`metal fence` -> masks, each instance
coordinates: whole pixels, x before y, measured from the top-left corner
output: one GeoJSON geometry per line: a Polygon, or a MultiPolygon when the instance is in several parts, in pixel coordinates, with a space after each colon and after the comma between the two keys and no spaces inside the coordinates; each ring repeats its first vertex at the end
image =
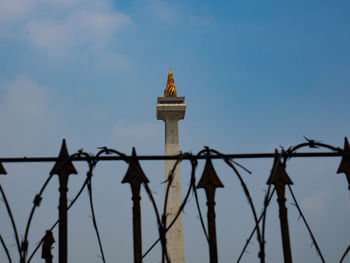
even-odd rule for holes
{"type": "MultiPolygon", "coordinates": [[[[267,209],[273,196],[277,196],[284,262],[292,262],[292,257],[285,191],[289,191],[300,216],[305,224],[314,245],[322,262],[326,262],[308,223],[296,199],[291,186],[293,182],[286,172],[286,166],[289,160],[293,158],[322,157],[343,157],[336,173],[345,173],[350,191],[350,147],[346,137],[343,149],[305,138],[306,141],[294,147],[277,149],[272,153],[230,154],[223,154],[213,149],[206,147],[196,154],[188,153],[183,153],[173,156],[151,156],[137,155],[134,148],[131,155],[127,155],[111,148],[103,147],[95,154],[88,153],[81,150],[71,155],[68,154],[66,144],[64,140],[58,157],[48,157],[0,158],[0,174],[6,174],[6,163],[55,162],[51,172],[33,201],[33,205],[26,224],[25,231],[21,239],[18,232],[12,210],[3,188],[0,183],[0,192],[13,228],[20,263],[29,263],[41,247],[41,257],[48,263],[53,262],[53,257],[51,251],[55,238],[52,231],[58,224],[58,263],[68,263],[67,250],[68,239],[67,230],[68,221],[66,215],[79,198],[84,190],[88,191],[93,222],[103,263],[107,262],[105,258],[101,240],[96,220],[91,189],[94,170],[101,162],[108,161],[124,162],[128,164],[128,168],[122,182],[130,184],[131,190],[132,206],[133,250],[135,263],[140,263],[158,243],[161,247],[161,263],[170,262],[167,250],[167,232],[173,225],[188,203],[190,194],[193,194],[204,235],[208,245],[210,263],[218,263],[217,240],[215,214],[215,196],[216,188],[224,187],[212,164],[212,159],[222,159],[237,177],[248,200],[255,226],[248,237],[236,262],[240,262],[251,239],[255,236],[259,245],[258,262],[265,262],[265,230],[267,209]],[[49,230],[43,229],[43,236],[32,251],[28,251],[29,243],[28,236],[33,217],[42,200],[42,196],[49,182],[56,174],[59,179],[59,196],[58,219],[49,230]],[[263,211],[259,214],[256,209],[249,189],[239,171],[243,169],[249,173],[249,170],[236,161],[240,159],[252,159],[255,158],[273,158],[273,164],[267,183],[267,188],[263,203],[263,211]],[[162,212],[158,207],[149,186],[149,181],[138,160],[175,160],[174,166],[168,175],[165,195],[162,212]],[[175,169],[183,161],[189,161],[191,165],[190,183],[185,192],[185,196],[175,218],[170,223],[166,219],[166,214],[169,192],[173,179],[175,169]],[[140,191],[143,186],[152,204],[158,229],[158,239],[146,250],[142,250],[142,244],[140,191]],[[70,174],[78,174],[73,164],[77,162],[86,162],[89,168],[84,182],[81,188],[69,205],[67,201],[68,179],[70,174]],[[203,217],[197,192],[200,188],[205,189],[207,209],[207,219],[203,217]],[[199,160],[205,160],[204,170],[199,177],[197,174],[197,165],[199,160]],[[299,152],[303,148],[309,151],[299,152]]],[[[13,262],[6,241],[1,234],[0,228],[0,241],[9,263],[13,262]]],[[[340,257],[340,262],[344,261],[350,249],[350,245],[340,257]]]]}

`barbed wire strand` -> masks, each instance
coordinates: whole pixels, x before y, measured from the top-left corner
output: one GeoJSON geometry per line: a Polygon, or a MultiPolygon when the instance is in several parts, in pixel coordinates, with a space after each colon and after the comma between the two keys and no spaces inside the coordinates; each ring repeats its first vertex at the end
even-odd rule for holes
{"type": "Polygon", "coordinates": [[[173,225],[181,213],[188,202],[188,199],[190,195],[192,187],[190,186],[193,184],[195,184],[195,167],[196,166],[192,167],[191,176],[191,182],[184,199],[174,218],[167,228],[166,229],[167,232],[173,225]]]}
{"type": "Polygon", "coordinates": [[[295,205],[300,215],[303,220],[306,227],[311,237],[313,244],[314,244],[317,251],[323,263],[325,263],[325,261],[320,249],[317,242],[306,219],[297,201],[290,185],[287,185],[291,194],[292,197],[295,205]]]}
{"type": "Polygon", "coordinates": [[[102,260],[104,263],[106,262],[104,254],[104,252],[101,239],[100,236],[97,224],[97,222],[95,214],[93,202],[92,187],[91,179],[93,174],[92,173],[92,169],[94,168],[91,168],[87,174],[88,174],[88,181],[87,186],[89,199],[90,207],[92,215],[92,220],[95,231],[97,237],[102,260]]]}
{"type": "MultiPolygon", "coordinates": [[[[24,243],[28,243],[27,236],[28,238],[29,229],[35,209],[38,207],[42,199],[41,196],[46,188],[47,185],[52,178],[54,174],[55,173],[52,173],[45,182],[40,191],[35,197],[33,206],[28,220],[27,223],[25,234],[24,243]]],[[[88,162],[89,169],[90,171],[90,164],[92,163],[91,156],[91,155],[86,152],[80,150],[75,153],[71,155],[60,163],[55,170],[59,170],[61,168],[74,158],[84,156],[86,159],[87,164],[88,162]]],[[[28,263],[34,255],[42,243],[43,241],[44,235],[43,237],[38,244],[34,251],[30,256],[28,261],[26,261],[26,255],[28,247],[28,244],[26,248],[23,252],[22,261],[28,263]]],[[[67,212],[69,209],[75,202],[85,187],[87,183],[87,179],[84,183],[77,195],[68,207],[67,212]]],[[[50,230],[52,231],[58,223],[60,219],[57,219],[57,220],[51,228],[50,230]]]]}
{"type": "MultiPolygon", "coordinates": [[[[234,165],[234,164],[231,159],[227,158],[224,158],[225,163],[232,169],[238,178],[241,184],[243,190],[245,194],[252,212],[256,227],[257,233],[257,240],[259,243],[260,247],[260,251],[259,255],[261,262],[264,262],[264,245],[262,240],[261,235],[260,229],[257,216],[256,210],[250,194],[250,192],[245,182],[240,174],[234,165]]],[[[211,149],[208,148],[208,151],[215,153],[219,155],[223,154],[215,150],[211,149]]],[[[248,169],[244,168],[244,170],[249,171],[248,169]]],[[[240,167],[244,167],[241,164],[240,167]]]]}
{"type": "MultiPolygon", "coordinates": [[[[14,229],[17,247],[20,256],[21,262],[25,262],[28,245],[27,236],[28,238],[29,229],[35,209],[39,204],[41,200],[41,196],[52,177],[51,175],[45,182],[39,194],[35,196],[34,204],[27,222],[24,240],[20,246],[17,229],[8,203],[4,192],[0,183],[0,189],[4,198],[7,210],[11,220],[14,229]]],[[[188,200],[189,193],[193,190],[196,198],[197,209],[198,209],[201,221],[201,224],[208,241],[208,238],[203,219],[201,215],[197,192],[192,180],[196,180],[191,177],[191,183],[186,196],[181,205],[174,219],[169,226],[165,228],[166,209],[168,201],[169,190],[173,180],[174,173],[178,163],[182,161],[182,154],[180,153],[175,163],[173,168],[170,172],[168,178],[165,182],[168,182],[165,200],[164,203],[164,212],[162,217],[164,220],[164,228],[166,233],[169,230],[183,210],[188,200]]],[[[308,141],[294,147],[290,147],[286,153],[286,158],[291,158],[291,156],[296,150],[307,146],[313,148],[324,147],[338,153],[342,152],[342,148],[337,148],[330,145],[318,142],[304,138],[308,141]]],[[[250,196],[248,188],[243,185],[240,175],[234,165],[237,165],[249,173],[252,173],[250,171],[238,163],[215,150],[211,150],[221,156],[225,161],[235,172],[240,179],[242,186],[248,191],[248,202],[252,205],[252,200],[250,196]]],[[[252,232],[252,236],[257,229],[258,237],[260,232],[259,223],[263,215],[263,229],[262,238],[258,239],[258,243],[265,243],[264,237],[265,235],[265,222],[267,205],[264,206],[264,210],[259,219],[257,221],[256,212],[254,218],[256,222],[256,226],[252,232]]],[[[129,157],[126,155],[117,151],[106,147],[102,147],[102,150],[98,152],[94,161],[94,166],[99,160],[99,158],[102,153],[108,154],[113,153],[118,154],[124,161],[129,162],[129,157]]],[[[61,163],[62,167],[67,162],[78,156],[84,155],[87,156],[87,161],[92,159],[90,155],[81,151],[72,155],[61,163]]],[[[81,193],[89,182],[86,180],[78,193],[67,209],[67,212],[79,197],[81,193]]],[[[300,210],[300,212],[321,258],[324,262],[323,256],[320,252],[316,242],[307,223],[300,210]]],[[[43,241],[42,239],[26,263],[29,263],[43,241]]],[[[237,262],[239,261],[247,246],[250,241],[251,237],[247,241],[246,245],[243,250],[240,257],[237,262]]],[[[341,262],[350,249],[350,246],[345,252],[341,260],[341,262]]],[[[274,188],[267,203],[269,203],[275,190],[274,188]]],[[[97,235],[99,240],[100,248],[102,247],[97,229],[97,235]]],[[[58,224],[59,220],[52,226],[51,230],[58,224]]],[[[266,196],[265,197],[265,202],[269,192],[269,188],[266,196]]],[[[163,253],[167,254],[166,247],[163,253]]],[[[290,186],[289,186],[292,196],[293,196],[290,186]]],[[[254,205],[251,209],[255,210],[254,205]]],[[[158,239],[154,245],[160,240],[158,239]]],[[[201,151],[208,151],[206,149],[201,151]]],[[[191,161],[193,157],[191,154],[191,161]]],[[[90,181],[90,188],[91,186],[91,179],[90,181]]],[[[164,256],[162,261],[164,263],[164,256]]],[[[170,262],[167,257],[167,261],[170,262]]],[[[102,255],[104,259],[103,252],[102,255]]]]}
{"type": "Polygon", "coordinates": [[[261,244],[262,240],[261,239],[261,234],[260,230],[257,216],[254,204],[253,203],[250,193],[247,186],[244,181],[242,177],[234,166],[229,160],[225,159],[225,162],[232,168],[239,179],[244,192],[246,196],[251,207],[251,208],[256,226],[257,226],[257,238],[259,243],[261,244]]]}
{"type": "MultiPolygon", "coordinates": [[[[267,208],[269,204],[270,200],[268,200],[269,195],[271,190],[271,184],[269,184],[268,187],[266,194],[264,198],[264,211],[262,226],[262,237],[263,245],[262,243],[263,248],[262,250],[264,254],[265,252],[265,246],[266,240],[265,242],[266,224],[267,212],[267,208]]],[[[284,154],[284,150],[280,153],[279,154],[277,149],[275,149],[275,159],[277,159],[277,163],[276,161],[275,163],[272,170],[271,177],[274,176],[277,171],[277,168],[284,154]]]]}
{"type": "MultiPolygon", "coordinates": [[[[152,193],[147,183],[143,183],[145,189],[151,202],[155,212],[157,220],[158,229],[159,235],[159,239],[143,254],[142,258],[144,258],[153,248],[158,242],[160,239],[161,241],[161,245],[164,246],[166,242],[165,241],[165,231],[161,221],[159,212],[152,193]]],[[[164,249],[162,246],[162,250],[164,249]]]]}
{"type": "MultiPolygon", "coordinates": [[[[176,221],[186,205],[188,201],[189,196],[192,188],[192,185],[195,184],[195,170],[196,166],[193,162],[191,174],[191,182],[186,194],[186,195],[181,204],[175,216],[171,222],[170,223],[168,227],[165,227],[164,215],[163,214],[162,218],[164,222],[162,223],[164,228],[165,228],[165,233],[174,225],[175,221],[176,221]]],[[[145,253],[144,252],[143,258],[150,252],[161,239],[159,237],[150,247],[145,253]]],[[[176,162],[173,167],[169,174],[169,177],[173,175],[177,165],[182,161],[179,158],[179,162],[176,162]]],[[[191,153],[186,153],[184,154],[180,154],[183,156],[189,155],[191,153]]],[[[168,182],[168,187],[170,183],[171,185],[171,182],[168,182]]],[[[169,189],[169,187],[166,188],[169,189]]]]}
{"type": "MultiPolygon", "coordinates": [[[[83,191],[87,185],[88,182],[88,178],[86,178],[78,193],[77,194],[69,205],[67,209],[67,211],[73,206],[80,196],[83,191]]],[[[44,235],[41,240],[40,240],[30,256],[26,262],[29,263],[41,245],[43,241],[44,235]]],[[[55,223],[51,226],[50,231],[52,231],[57,225],[59,223],[59,219],[57,219],[55,223]]]]}
{"type": "Polygon", "coordinates": [[[266,243],[265,239],[266,227],[267,209],[267,208],[269,204],[269,198],[271,189],[271,185],[268,185],[268,188],[264,198],[264,209],[265,213],[263,214],[262,223],[262,237],[263,247],[264,245],[263,252],[265,248],[265,243],[266,243]]]}
{"type": "Polygon", "coordinates": [[[346,256],[350,250],[350,245],[349,245],[343,254],[341,260],[340,258],[340,263],[342,263],[346,256]]]}
{"type": "Polygon", "coordinates": [[[19,255],[21,254],[21,248],[20,246],[18,233],[14,218],[9,204],[4,191],[1,184],[0,185],[0,191],[2,195],[3,199],[5,203],[6,209],[10,218],[13,229],[15,236],[16,243],[19,255]]]}
{"type": "Polygon", "coordinates": [[[9,263],[12,263],[12,260],[7,247],[5,242],[2,237],[0,233],[0,241],[7,256],[9,263]]]}
{"type": "MultiPolygon", "coordinates": [[[[255,225],[244,246],[240,254],[240,255],[237,260],[236,263],[239,263],[242,257],[245,252],[245,251],[253,236],[257,228],[256,225],[255,225]]],[[[264,208],[259,218],[258,219],[259,224],[265,214],[268,205],[266,206],[264,206],[264,208]]],[[[274,188],[270,195],[268,199],[268,204],[269,204],[275,192],[275,188],[274,188]]]]}
{"type": "Polygon", "coordinates": [[[29,217],[27,221],[24,238],[23,240],[23,244],[27,244],[25,248],[22,247],[21,249],[21,253],[20,258],[21,258],[21,262],[25,262],[27,252],[28,246],[27,248],[28,242],[28,236],[30,227],[34,213],[37,207],[38,207],[41,200],[41,197],[48,184],[51,180],[53,178],[54,174],[50,174],[49,176],[41,188],[39,192],[35,197],[31,211],[29,217]]]}
{"type": "MultiPolygon", "coordinates": [[[[197,190],[195,183],[193,183],[192,187],[195,198],[196,206],[197,208],[200,221],[204,234],[209,245],[209,238],[205,225],[201,210],[200,206],[199,201],[197,190]]],[[[196,164],[197,166],[197,160],[193,160],[191,161],[196,162],[195,166],[196,164]]]]}
{"type": "MultiPolygon", "coordinates": [[[[171,185],[173,181],[174,174],[178,164],[179,164],[182,155],[180,154],[178,158],[173,166],[172,170],[169,171],[168,178],[163,182],[167,184],[165,197],[164,204],[162,218],[162,223],[165,230],[166,228],[166,221],[167,213],[166,215],[168,200],[169,194],[171,185]]],[[[162,263],[164,263],[165,258],[167,259],[167,263],[171,263],[167,252],[166,241],[166,236],[164,239],[162,238],[161,240],[164,240],[165,244],[162,245],[162,263]]]]}
{"type": "MultiPolygon", "coordinates": [[[[33,200],[33,205],[29,218],[28,218],[23,242],[21,242],[25,245],[24,249],[23,247],[21,248],[22,254],[20,254],[21,262],[26,262],[27,253],[28,247],[28,236],[30,227],[34,213],[37,207],[39,207],[41,200],[42,202],[42,197],[41,197],[45,190],[49,182],[50,182],[54,175],[54,173],[50,173],[49,177],[47,179],[41,188],[39,194],[36,195],[34,201],[33,200]]],[[[88,163],[88,165],[91,161],[91,156],[87,153],[80,150],[78,152],[71,155],[66,159],[61,162],[56,168],[56,170],[58,170],[63,167],[74,158],[77,157],[85,156],[88,163]]]]}

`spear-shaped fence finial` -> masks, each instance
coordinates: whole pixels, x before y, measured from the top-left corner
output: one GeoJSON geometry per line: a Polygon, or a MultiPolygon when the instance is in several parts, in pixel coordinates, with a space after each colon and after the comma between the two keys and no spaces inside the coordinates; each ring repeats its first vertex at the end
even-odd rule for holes
{"type": "Polygon", "coordinates": [[[347,137],[345,137],[344,142],[344,146],[343,153],[345,153],[348,155],[344,155],[341,160],[341,162],[337,171],[337,174],[341,173],[345,173],[348,183],[348,189],[350,190],[350,152],[350,146],[347,137]]]}
{"type": "Polygon", "coordinates": [[[220,188],[224,187],[224,186],[217,175],[212,163],[209,157],[206,162],[202,176],[198,183],[197,188],[201,188],[205,189],[207,200],[207,205],[208,209],[207,216],[208,222],[209,244],[210,259],[210,263],[217,263],[218,261],[217,248],[216,231],[215,208],[215,194],[216,188],[220,187],[220,188]]]}
{"type": "Polygon", "coordinates": [[[284,256],[284,263],[292,263],[292,255],[291,251],[289,230],[288,223],[287,209],[285,205],[286,200],[285,195],[285,187],[288,183],[288,185],[293,184],[292,180],[291,180],[286,171],[286,164],[281,162],[280,156],[276,156],[273,165],[270,176],[267,182],[268,185],[272,184],[275,185],[276,190],[277,194],[277,200],[279,207],[279,213],[281,229],[282,241],[284,256]]]}
{"type": "Polygon", "coordinates": [[[132,193],[133,207],[133,233],[134,255],[134,263],[142,263],[142,243],[141,220],[141,215],[140,202],[141,198],[140,193],[142,183],[148,183],[149,181],[143,171],[136,157],[136,152],[134,147],[132,153],[131,160],[127,171],[121,183],[129,183],[131,188],[132,193]]]}
{"type": "Polygon", "coordinates": [[[68,178],[70,174],[78,174],[74,166],[69,157],[65,139],[63,139],[62,145],[58,159],[51,171],[50,174],[57,174],[59,178],[60,187],[59,188],[60,195],[59,200],[59,208],[58,206],[59,212],[59,263],[67,263],[67,259],[68,251],[67,253],[68,246],[67,229],[68,225],[67,220],[67,206],[68,178]]]}
{"type": "Polygon", "coordinates": [[[5,169],[1,162],[0,163],[0,174],[7,174],[6,170],[5,169]]]}

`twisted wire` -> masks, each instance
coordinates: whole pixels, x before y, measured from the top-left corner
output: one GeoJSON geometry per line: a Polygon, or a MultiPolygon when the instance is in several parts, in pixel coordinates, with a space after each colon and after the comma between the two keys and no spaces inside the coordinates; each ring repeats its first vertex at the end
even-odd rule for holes
{"type": "Polygon", "coordinates": [[[266,224],[267,212],[267,208],[269,204],[269,202],[268,197],[270,196],[271,186],[272,185],[269,185],[266,193],[264,199],[264,211],[265,211],[263,215],[262,222],[262,234],[263,250],[264,252],[265,246],[265,242],[266,244],[265,237],[266,224]]]}
{"type": "MultiPolygon", "coordinates": [[[[242,257],[245,252],[245,251],[253,236],[257,228],[257,226],[255,225],[244,246],[236,262],[239,263],[242,257]]],[[[258,217],[258,222],[259,224],[266,212],[266,210],[275,192],[275,188],[274,188],[267,200],[268,200],[267,204],[264,208],[259,218],[258,217]]]]}
{"type": "MultiPolygon", "coordinates": [[[[268,187],[267,192],[264,198],[264,211],[262,226],[262,247],[263,254],[265,251],[265,245],[266,241],[265,240],[265,236],[267,212],[267,208],[269,204],[270,200],[268,200],[269,195],[271,190],[271,183],[268,187]]],[[[273,167],[271,175],[271,177],[273,177],[277,171],[277,168],[284,154],[284,151],[281,151],[283,152],[279,154],[276,148],[275,153],[275,159],[277,160],[273,167]]]]}
{"type": "MultiPolygon", "coordinates": [[[[195,183],[195,174],[196,162],[191,162],[192,166],[191,175],[191,182],[184,199],[183,200],[175,216],[168,226],[166,228],[164,215],[163,213],[162,220],[162,225],[164,229],[164,238],[166,232],[169,231],[176,221],[186,205],[188,203],[188,199],[192,188],[195,183]]],[[[160,236],[150,247],[144,254],[142,257],[144,258],[155,246],[162,239],[160,236]]],[[[176,168],[176,167],[181,160],[180,161],[175,163],[172,169],[169,174],[169,177],[173,175],[176,168]]],[[[172,178],[168,183],[167,191],[168,190],[170,186],[169,186],[172,182],[172,178]]],[[[182,154],[182,156],[186,156],[191,155],[188,153],[184,153],[186,154],[182,154]]],[[[166,249],[166,243],[165,245],[164,254],[167,250],[166,249]]],[[[162,262],[163,260],[166,255],[165,253],[164,258],[162,255],[162,262]]],[[[166,196],[165,201],[167,198],[166,196]]],[[[170,263],[170,261],[167,262],[170,263]]]]}
{"type": "MultiPolygon", "coordinates": [[[[89,170],[87,173],[87,185],[89,200],[90,208],[92,215],[92,219],[93,225],[96,235],[98,241],[99,249],[101,254],[102,260],[104,263],[106,262],[104,252],[100,235],[98,227],[93,203],[92,184],[93,169],[95,168],[99,160],[99,156],[103,154],[115,154],[121,157],[125,162],[129,162],[129,159],[125,154],[115,150],[106,147],[102,147],[100,151],[96,154],[96,156],[87,155],[87,160],[89,164],[89,170]]],[[[85,155],[85,153],[79,152],[83,155],[85,155]]]]}
{"type": "MultiPolygon", "coordinates": [[[[24,238],[23,243],[23,244],[29,244],[28,243],[28,236],[30,227],[34,213],[38,205],[36,202],[34,202],[29,217],[27,221],[24,238]]],[[[46,187],[52,178],[53,178],[54,174],[50,174],[40,190],[39,194],[36,195],[37,200],[40,200],[43,193],[46,187]]],[[[27,245],[26,246],[26,248],[23,248],[22,246],[20,256],[21,262],[25,262],[26,258],[27,250],[27,245]]]]}
{"type": "Polygon", "coordinates": [[[325,261],[320,249],[316,240],[306,219],[297,201],[290,185],[288,185],[289,190],[294,201],[294,203],[299,213],[302,218],[305,225],[309,233],[313,243],[314,244],[316,249],[318,253],[317,253],[320,257],[323,263],[325,263],[325,261]]]}
{"type": "MultiPolygon", "coordinates": [[[[169,194],[171,185],[173,181],[175,171],[177,167],[177,166],[181,161],[182,156],[181,153],[173,166],[172,170],[169,173],[168,177],[165,181],[166,184],[167,182],[167,185],[165,197],[163,210],[162,219],[163,228],[167,229],[166,228],[166,213],[168,201],[169,194]]],[[[166,241],[165,233],[164,232],[164,237],[160,240],[164,241],[162,243],[162,263],[164,263],[165,258],[167,259],[167,263],[171,263],[167,252],[166,241]]]]}
{"type": "Polygon", "coordinates": [[[0,241],[2,245],[8,259],[9,263],[12,263],[12,260],[7,247],[5,242],[2,237],[0,233],[0,241]]]}
{"type": "MultiPolygon", "coordinates": [[[[87,153],[81,150],[76,153],[70,156],[59,165],[58,164],[57,169],[61,168],[61,167],[74,158],[84,156],[89,165],[89,170],[91,169],[90,164],[92,163],[91,156],[87,153]]],[[[27,261],[26,258],[26,251],[23,255],[21,259],[24,263],[25,262],[29,263],[43,242],[45,234],[38,243],[34,250],[28,259],[27,261]]],[[[67,211],[71,208],[76,201],[78,199],[85,188],[88,182],[88,177],[84,182],[82,186],[77,194],[67,208],[67,211]]],[[[37,205],[34,202],[34,205],[32,209],[31,214],[27,223],[26,232],[25,239],[24,237],[24,242],[27,242],[28,233],[29,231],[29,227],[31,223],[31,219],[34,213],[34,211],[37,205]]],[[[53,175],[54,174],[51,174],[42,187],[40,191],[40,192],[35,196],[40,198],[44,191],[48,183],[51,179],[53,175]]],[[[50,229],[51,232],[56,226],[59,222],[59,219],[57,219],[50,229]]]]}
{"type": "Polygon", "coordinates": [[[94,209],[92,191],[92,187],[91,180],[92,174],[88,176],[88,182],[87,186],[89,198],[90,208],[91,209],[93,225],[95,230],[98,241],[100,252],[102,257],[102,261],[105,263],[106,262],[103,249],[101,240],[97,224],[97,222],[94,209]]]}
{"type": "MultiPolygon", "coordinates": [[[[257,238],[260,245],[260,251],[259,255],[262,263],[264,259],[265,229],[266,215],[267,208],[274,193],[275,187],[270,194],[271,186],[269,186],[264,199],[264,208],[259,218],[257,218],[257,214],[249,190],[240,174],[235,166],[239,166],[250,174],[250,171],[233,160],[229,158],[229,155],[224,155],[213,149],[206,148],[194,156],[187,154],[179,154],[173,167],[168,176],[166,192],[164,203],[164,210],[161,218],[152,194],[147,184],[143,184],[153,206],[156,214],[159,234],[159,238],[143,256],[144,258],[160,240],[162,244],[162,263],[165,259],[170,263],[167,253],[165,234],[173,225],[183,210],[187,203],[192,190],[194,194],[202,228],[208,242],[208,236],[200,209],[197,191],[195,185],[195,168],[202,153],[209,150],[218,156],[213,158],[223,159],[230,168],[234,171],[241,183],[241,185],[251,207],[255,223],[255,226],[243,249],[237,262],[239,262],[246,249],[253,235],[257,230],[257,238]],[[191,182],[186,194],[174,218],[168,226],[166,226],[166,212],[168,201],[170,187],[174,178],[174,173],[177,166],[184,158],[190,160],[192,165],[191,182]],[[262,229],[260,229],[260,223],[263,219],[262,229]]],[[[89,168],[90,175],[86,179],[77,195],[67,208],[67,212],[79,197],[87,185],[93,222],[96,233],[103,261],[105,261],[102,245],[98,229],[93,205],[92,190],[92,171],[98,161],[103,160],[102,154],[117,154],[123,160],[128,163],[130,162],[130,157],[115,150],[106,147],[102,147],[95,157],[81,151],[72,155],[64,161],[61,166],[77,157],[85,156],[87,161],[92,168],[89,168]]],[[[0,183],[0,190],[5,202],[6,206],[15,234],[17,248],[19,253],[21,262],[29,263],[32,258],[44,240],[42,238],[38,245],[27,261],[26,261],[28,245],[28,238],[29,230],[35,210],[41,201],[41,197],[46,187],[52,178],[51,174],[46,180],[39,193],[35,197],[33,206],[26,225],[25,236],[21,245],[13,216],[4,192],[0,183]]],[[[294,153],[303,147],[318,148],[320,147],[329,149],[338,154],[343,153],[342,149],[305,138],[307,142],[291,147],[286,151],[283,150],[279,157],[279,162],[282,156],[286,159],[298,156],[294,153]]],[[[309,226],[297,202],[290,186],[288,186],[296,206],[308,230],[322,262],[325,262],[323,257],[309,226]]],[[[10,262],[12,262],[4,241],[0,234],[0,240],[10,262]]],[[[342,262],[350,250],[350,245],[344,253],[340,262],[342,262]]],[[[58,219],[51,229],[52,230],[59,223],[58,219]]]]}
{"type": "Polygon", "coordinates": [[[160,239],[161,241],[162,247],[165,243],[165,231],[163,227],[158,209],[156,204],[152,193],[147,183],[145,183],[143,184],[146,191],[154,209],[156,215],[158,228],[159,235],[159,239],[155,242],[153,244],[143,255],[142,258],[144,258],[153,248],[158,242],[160,239]]]}
{"type": "MultiPolygon", "coordinates": [[[[201,225],[202,229],[208,243],[209,245],[209,238],[205,225],[201,210],[198,197],[197,189],[195,183],[196,182],[193,182],[192,189],[194,193],[196,204],[197,209],[201,225]]],[[[195,163],[191,165],[197,165],[197,160],[192,160],[192,162],[196,162],[195,163]]]]}
{"type": "Polygon", "coordinates": [[[350,245],[349,245],[343,254],[340,260],[340,263],[342,263],[346,256],[350,250],[350,245]]]}
{"type": "Polygon", "coordinates": [[[11,210],[10,206],[6,197],[6,195],[0,183],[0,191],[2,195],[3,199],[4,200],[7,211],[10,218],[13,229],[15,235],[16,243],[19,255],[21,252],[21,248],[20,246],[18,233],[14,218],[11,210]]]}
{"type": "MultiPolygon", "coordinates": [[[[83,184],[78,192],[72,201],[67,208],[67,212],[73,206],[80,196],[83,191],[87,185],[88,181],[88,178],[86,178],[83,184]]],[[[44,236],[43,236],[31,254],[26,262],[27,263],[29,263],[40,247],[43,242],[44,238],[44,236]]],[[[53,224],[49,230],[51,231],[56,227],[59,222],[59,220],[58,218],[54,224],[53,224]]]]}
{"type": "MultiPolygon", "coordinates": [[[[252,200],[249,190],[247,186],[242,177],[234,165],[234,164],[231,159],[225,158],[224,159],[225,163],[232,169],[238,178],[241,184],[243,190],[247,198],[252,211],[253,216],[255,223],[257,231],[257,239],[260,245],[260,251],[259,256],[261,260],[261,262],[264,262],[264,245],[262,240],[261,235],[260,229],[257,216],[255,207],[252,200]]],[[[207,152],[212,152],[219,155],[223,155],[221,153],[215,150],[207,148],[207,152]]],[[[248,169],[244,168],[244,170],[249,171],[248,169]]],[[[240,167],[244,167],[241,164],[240,167]]]]}
{"type": "MultiPolygon", "coordinates": [[[[30,227],[34,213],[36,209],[39,205],[42,199],[42,197],[41,197],[45,190],[48,184],[55,174],[51,173],[41,188],[39,194],[36,195],[33,204],[30,214],[30,215],[27,221],[24,239],[22,242],[23,246],[21,248],[22,254],[20,251],[20,259],[22,263],[26,262],[26,259],[28,247],[28,236],[30,227]]],[[[72,161],[75,157],[79,157],[84,156],[88,159],[85,160],[89,163],[90,157],[90,155],[81,150],[76,153],[70,156],[66,159],[61,162],[57,167],[57,170],[63,167],[68,162],[72,161]]]]}
{"type": "MultiPolygon", "coordinates": [[[[252,200],[251,196],[247,187],[243,179],[237,170],[231,163],[226,160],[225,160],[228,165],[233,169],[240,181],[244,192],[247,198],[252,210],[253,215],[257,229],[257,239],[259,243],[261,248],[263,247],[263,243],[260,230],[259,224],[256,212],[255,207],[252,200]]],[[[262,248],[259,254],[261,255],[261,261],[264,262],[264,252],[262,248]]]]}

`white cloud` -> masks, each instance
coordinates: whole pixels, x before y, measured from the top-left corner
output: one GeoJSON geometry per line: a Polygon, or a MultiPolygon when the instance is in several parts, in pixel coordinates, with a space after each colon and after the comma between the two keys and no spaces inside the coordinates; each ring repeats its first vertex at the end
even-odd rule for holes
{"type": "Polygon", "coordinates": [[[75,11],[60,20],[38,20],[30,22],[25,27],[31,41],[36,48],[43,48],[53,54],[57,52],[66,52],[74,48],[85,46],[87,45],[94,48],[101,46],[105,46],[107,42],[113,38],[119,29],[130,22],[129,17],[119,12],[82,10],[83,11],[75,11]]]}
{"type": "Polygon", "coordinates": [[[0,25],[3,25],[3,23],[7,23],[10,21],[12,21],[25,18],[27,16],[33,11],[36,5],[37,1],[35,0],[0,0],[0,25]]]}
{"type": "Polygon", "coordinates": [[[178,23],[180,19],[181,13],[179,10],[179,5],[176,3],[171,3],[163,1],[155,0],[151,0],[153,1],[147,1],[147,3],[143,8],[142,12],[143,11],[149,15],[153,18],[155,18],[159,20],[166,25],[171,25],[178,24],[178,23]]]}
{"type": "Polygon", "coordinates": [[[319,190],[308,197],[302,201],[301,206],[303,211],[307,211],[307,213],[314,215],[318,215],[324,213],[325,211],[327,202],[330,198],[330,194],[327,192],[323,190],[319,190]]]}
{"type": "Polygon", "coordinates": [[[90,0],[55,0],[51,1],[37,0],[0,0],[0,36],[10,37],[19,39],[25,43],[27,42],[41,51],[45,51],[50,55],[62,56],[63,55],[70,55],[78,48],[82,48],[95,51],[96,50],[104,51],[110,46],[115,43],[117,33],[127,25],[131,23],[130,19],[127,15],[116,10],[111,1],[107,0],[96,1],[90,0]]]}
{"type": "Polygon", "coordinates": [[[26,118],[39,117],[45,114],[45,110],[47,107],[47,96],[44,91],[39,84],[32,80],[28,76],[21,74],[11,83],[4,87],[6,94],[2,104],[3,109],[11,114],[11,117],[17,117],[21,116],[26,118]]]}
{"type": "Polygon", "coordinates": [[[38,145],[46,144],[58,132],[50,107],[50,99],[44,88],[24,74],[18,76],[15,80],[1,87],[1,91],[4,95],[0,100],[0,117],[2,124],[0,132],[1,142],[1,150],[5,155],[9,155],[13,154],[17,155],[29,151],[35,152],[38,148],[38,145]]]}

